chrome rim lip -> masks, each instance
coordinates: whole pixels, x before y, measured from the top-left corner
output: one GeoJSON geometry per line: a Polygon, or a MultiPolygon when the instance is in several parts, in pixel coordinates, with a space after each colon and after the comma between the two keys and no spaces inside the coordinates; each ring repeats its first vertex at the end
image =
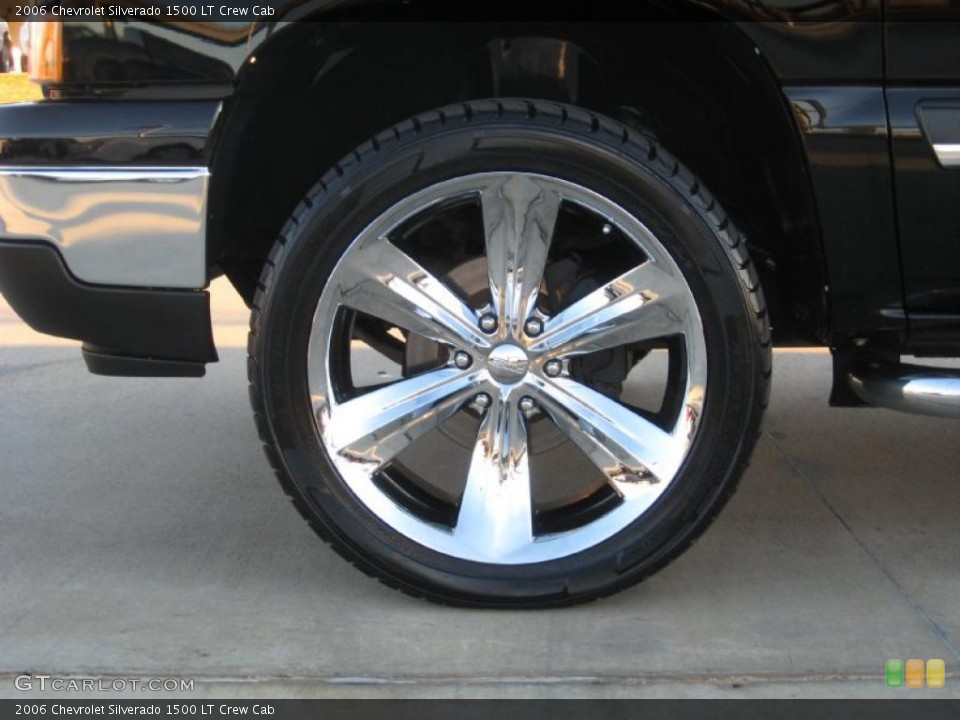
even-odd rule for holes
{"type": "MultiPolygon", "coordinates": [[[[689,451],[703,411],[707,376],[707,358],[701,318],[690,289],[673,258],[644,224],[615,203],[580,185],[561,179],[520,171],[477,174],[437,183],[401,200],[371,223],[348,247],[330,275],[314,312],[308,350],[308,380],[316,431],[333,465],[356,498],[381,521],[400,534],[429,549],[461,560],[508,565],[536,563],[559,559],[592,548],[616,535],[646,513],[673,481],[689,451]],[[622,476],[615,487],[623,502],[599,518],[574,529],[497,546],[484,538],[471,539],[470,533],[442,527],[419,518],[387,496],[372,479],[377,468],[376,447],[344,450],[343,427],[367,418],[347,414],[359,407],[343,408],[365,396],[339,404],[333,390],[331,356],[336,313],[342,305],[352,306],[351,262],[369,261],[390,233],[407,220],[453,198],[490,192],[519,176],[566,201],[581,205],[613,224],[641,248],[655,268],[674,281],[675,307],[665,312],[678,322],[685,343],[686,373],[683,408],[668,435],[669,450],[652,475],[622,476]]],[[[528,339],[514,326],[492,336],[479,329],[480,311],[472,310],[468,318],[454,308],[439,308],[455,331],[443,333],[476,356],[485,357],[509,335],[510,342],[521,344],[531,355],[526,373],[514,383],[498,383],[481,360],[462,370],[452,365],[435,372],[437,386],[425,387],[412,407],[429,406],[433,418],[450,416],[479,392],[495,397],[492,407],[485,410],[481,431],[499,417],[508,425],[522,396],[533,398],[588,456],[593,452],[599,467],[605,458],[603,440],[618,448],[617,439],[628,434],[624,424],[641,424],[640,417],[623,407],[619,412],[567,377],[550,378],[542,372],[544,363],[565,349],[577,353],[590,351],[596,328],[576,336],[576,318],[546,318],[543,334],[528,339]],[[596,428],[589,424],[594,411],[598,426],[610,429],[606,437],[598,438],[596,428]],[[593,410],[588,399],[597,399],[603,411],[593,410]],[[581,407],[582,414],[571,412],[570,406],[581,407]],[[613,417],[602,417],[605,411],[613,411],[613,417]]],[[[379,439],[389,446],[392,431],[416,435],[418,418],[403,419],[403,407],[385,409],[401,418],[379,439]]],[[[483,501],[501,508],[524,502],[519,479],[500,497],[483,501]]],[[[525,455],[525,427],[521,419],[514,431],[486,437],[520,438],[517,453],[525,455]]],[[[603,328],[605,307],[600,307],[595,318],[603,328]]],[[[506,482],[501,463],[500,488],[511,484],[506,482]]],[[[637,324],[633,322],[622,327],[629,332],[637,324]]],[[[525,478],[528,503],[529,477],[525,478]]],[[[618,289],[608,288],[608,297],[618,289]]]]}

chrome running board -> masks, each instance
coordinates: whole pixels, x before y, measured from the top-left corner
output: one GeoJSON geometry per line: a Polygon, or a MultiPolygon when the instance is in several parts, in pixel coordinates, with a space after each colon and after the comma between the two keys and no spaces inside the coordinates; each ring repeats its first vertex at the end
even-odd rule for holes
{"type": "Polygon", "coordinates": [[[870,405],[917,414],[945,417],[960,418],[960,369],[935,368],[922,366],[871,361],[858,364],[848,376],[848,382],[858,397],[870,405]]]}

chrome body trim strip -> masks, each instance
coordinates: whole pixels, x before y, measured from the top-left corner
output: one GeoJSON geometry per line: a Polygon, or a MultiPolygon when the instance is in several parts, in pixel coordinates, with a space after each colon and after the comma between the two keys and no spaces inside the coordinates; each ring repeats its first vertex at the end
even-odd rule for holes
{"type": "Polygon", "coordinates": [[[938,160],[943,167],[948,168],[960,168],[960,143],[934,143],[933,148],[938,160]]]}
{"type": "Polygon", "coordinates": [[[0,239],[45,240],[57,246],[72,274],[83,282],[134,287],[199,288],[206,286],[206,220],[209,171],[204,167],[66,167],[0,166],[0,239]]]}

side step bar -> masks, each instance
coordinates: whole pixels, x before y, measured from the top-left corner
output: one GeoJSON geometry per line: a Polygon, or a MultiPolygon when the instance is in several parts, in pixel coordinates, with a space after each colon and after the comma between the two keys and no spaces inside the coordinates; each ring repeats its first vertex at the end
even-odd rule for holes
{"type": "Polygon", "coordinates": [[[848,375],[849,385],[859,398],[870,405],[917,414],[956,418],[960,418],[960,369],[943,369],[878,361],[858,363],[848,375]]]}

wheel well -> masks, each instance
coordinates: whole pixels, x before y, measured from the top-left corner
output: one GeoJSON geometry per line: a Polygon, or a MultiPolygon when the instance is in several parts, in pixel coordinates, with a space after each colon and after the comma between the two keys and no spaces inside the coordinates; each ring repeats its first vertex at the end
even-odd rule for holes
{"type": "Polygon", "coordinates": [[[746,234],[767,296],[777,343],[820,342],[825,335],[824,272],[815,208],[800,140],[784,97],[760,54],[736,26],[708,16],[679,23],[664,10],[664,21],[632,24],[584,23],[429,23],[333,22],[296,24],[260,48],[247,64],[236,93],[227,103],[214,137],[209,233],[210,266],[226,274],[249,303],[262,265],[283,223],[312,184],[339,159],[373,135],[420,112],[451,103],[489,97],[521,97],[574,103],[653,133],[709,186],[746,234]]]}

